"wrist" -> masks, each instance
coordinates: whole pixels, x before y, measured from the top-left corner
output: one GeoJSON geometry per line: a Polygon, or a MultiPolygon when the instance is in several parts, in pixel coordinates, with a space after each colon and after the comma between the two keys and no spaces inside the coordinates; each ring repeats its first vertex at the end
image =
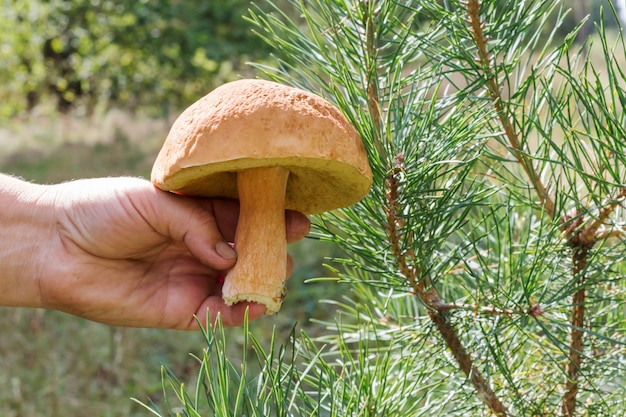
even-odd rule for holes
{"type": "Polygon", "coordinates": [[[30,183],[8,176],[0,175],[0,206],[2,210],[0,217],[0,305],[9,306],[42,307],[42,303],[40,291],[40,281],[45,275],[46,265],[51,264],[47,259],[47,250],[53,245],[54,217],[54,208],[51,199],[45,198],[49,187],[30,183]]]}

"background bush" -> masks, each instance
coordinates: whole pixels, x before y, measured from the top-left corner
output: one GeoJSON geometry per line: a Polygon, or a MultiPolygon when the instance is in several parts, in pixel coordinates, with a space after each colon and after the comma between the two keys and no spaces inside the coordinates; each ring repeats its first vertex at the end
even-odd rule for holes
{"type": "Polygon", "coordinates": [[[45,99],[52,98],[58,111],[67,112],[78,104],[90,111],[98,105],[130,108],[155,108],[160,111],[180,108],[217,85],[237,77],[247,59],[262,59],[269,50],[241,19],[250,3],[244,0],[220,0],[192,3],[170,0],[159,1],[65,0],[10,0],[3,2],[1,19],[3,31],[0,53],[0,96],[2,100],[0,115],[9,116],[33,109],[45,99]]]}

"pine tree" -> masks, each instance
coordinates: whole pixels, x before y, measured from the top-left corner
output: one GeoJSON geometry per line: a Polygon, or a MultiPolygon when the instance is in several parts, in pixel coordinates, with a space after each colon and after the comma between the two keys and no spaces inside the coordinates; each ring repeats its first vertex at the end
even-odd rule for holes
{"type": "MultiPolygon", "coordinates": [[[[600,20],[591,39],[582,46],[574,42],[579,26],[561,36],[568,2],[537,0],[395,0],[290,0],[303,19],[297,21],[278,8],[268,15],[252,11],[249,18],[258,34],[284,58],[258,69],[268,78],[314,92],[336,104],[358,130],[366,144],[375,180],[369,196],[353,207],[314,218],[317,238],[336,243],[346,255],[333,261],[336,284],[347,288],[345,297],[329,302],[339,310],[333,321],[318,324],[323,335],[315,338],[293,332],[290,343],[280,346],[275,336],[268,349],[244,327],[243,366],[229,360],[225,334],[219,327],[205,332],[207,343],[198,386],[191,394],[165,367],[164,386],[173,388],[182,403],[182,415],[251,416],[623,416],[626,412],[625,364],[626,327],[625,238],[626,158],[626,100],[625,43],[600,20]],[[247,370],[252,350],[262,369],[260,374],[247,370]]],[[[150,410],[162,416],[155,404],[150,410]]]]}

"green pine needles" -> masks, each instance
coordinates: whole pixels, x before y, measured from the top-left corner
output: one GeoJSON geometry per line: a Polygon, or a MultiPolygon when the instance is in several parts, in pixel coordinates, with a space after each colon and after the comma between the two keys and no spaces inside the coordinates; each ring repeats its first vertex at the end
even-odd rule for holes
{"type": "Polygon", "coordinates": [[[274,64],[256,66],[268,78],[315,92],[336,104],[356,127],[366,144],[374,175],[374,186],[365,201],[347,209],[314,218],[317,238],[337,244],[346,256],[333,262],[336,284],[347,288],[344,298],[330,301],[339,311],[333,321],[319,324],[321,336],[315,338],[293,332],[289,341],[279,342],[275,333],[267,349],[244,327],[243,357],[236,362],[219,326],[205,333],[207,344],[197,387],[190,391],[165,370],[164,383],[182,405],[177,412],[186,416],[623,416],[626,412],[626,230],[626,47],[618,28],[604,26],[612,15],[601,16],[594,35],[581,45],[574,40],[580,24],[569,33],[562,33],[568,2],[537,0],[377,0],[290,0],[295,11],[251,12],[248,18],[257,33],[277,51],[274,64]],[[247,364],[257,361],[260,371],[251,372],[247,364]]]}

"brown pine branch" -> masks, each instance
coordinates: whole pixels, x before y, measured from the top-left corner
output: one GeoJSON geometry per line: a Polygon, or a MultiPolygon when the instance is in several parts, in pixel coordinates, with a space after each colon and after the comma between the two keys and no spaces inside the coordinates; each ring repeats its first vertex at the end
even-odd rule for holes
{"type": "MultiPolygon", "coordinates": [[[[437,306],[445,306],[432,286],[427,276],[423,276],[412,266],[407,263],[407,256],[413,257],[413,253],[402,252],[400,244],[400,239],[403,222],[398,213],[398,206],[400,187],[398,177],[402,169],[402,155],[395,155],[393,164],[390,168],[385,184],[387,190],[386,194],[387,230],[390,245],[400,273],[404,276],[416,295],[426,306],[430,318],[455,358],[461,369],[470,380],[484,404],[498,417],[505,417],[509,415],[507,409],[497,396],[474,363],[472,358],[461,341],[456,330],[448,318],[446,307],[439,310],[437,306]]],[[[367,98],[368,108],[373,120],[376,137],[376,145],[379,151],[384,150],[381,143],[382,137],[381,108],[377,85],[377,66],[378,56],[376,46],[376,26],[375,17],[372,12],[372,0],[364,0],[360,3],[364,13],[364,22],[366,36],[365,43],[368,59],[367,98]]]]}
{"type": "MultiPolygon", "coordinates": [[[[562,404],[562,414],[566,417],[573,417],[579,388],[579,373],[582,363],[582,352],[584,345],[584,338],[585,303],[586,295],[584,270],[589,254],[589,250],[601,236],[600,230],[617,207],[626,196],[626,189],[622,189],[613,201],[602,209],[594,221],[587,223],[584,216],[573,217],[565,216],[558,220],[572,251],[572,275],[577,277],[579,288],[572,297],[572,305],[570,341],[566,371],[567,377],[562,404]]],[[[487,90],[509,143],[509,149],[524,170],[538,197],[540,204],[548,215],[554,219],[556,215],[554,203],[533,165],[530,157],[525,153],[511,120],[512,116],[508,113],[503,105],[503,99],[488,50],[486,38],[483,31],[484,23],[480,17],[480,0],[467,0],[467,8],[472,35],[478,50],[478,59],[487,77],[487,90]]]]}
{"type": "Polygon", "coordinates": [[[575,415],[576,401],[579,388],[579,375],[582,363],[582,355],[584,344],[584,330],[586,291],[584,285],[586,278],[584,270],[586,266],[590,249],[602,236],[601,228],[626,197],[626,188],[622,188],[612,201],[600,210],[598,217],[586,225],[582,215],[574,219],[568,218],[564,219],[563,226],[569,244],[572,249],[572,275],[577,278],[578,289],[572,297],[572,304],[573,308],[570,321],[570,342],[568,356],[568,361],[566,365],[566,380],[561,412],[564,417],[571,417],[575,415]]]}
{"type": "Polygon", "coordinates": [[[534,166],[530,157],[524,153],[517,133],[511,120],[511,116],[503,106],[504,99],[501,94],[498,81],[494,73],[490,56],[487,47],[487,40],[483,31],[484,23],[480,16],[480,8],[481,4],[480,0],[467,0],[467,9],[472,35],[478,49],[478,60],[486,74],[487,78],[487,90],[490,97],[493,101],[493,105],[499,120],[510,146],[509,148],[515,158],[524,170],[537,194],[540,204],[550,217],[554,218],[555,214],[555,207],[554,203],[534,166]]]}
{"type": "Polygon", "coordinates": [[[582,363],[582,353],[584,345],[583,337],[584,335],[583,329],[585,316],[585,309],[586,291],[583,286],[585,279],[584,270],[588,257],[588,248],[574,248],[572,272],[574,276],[579,276],[578,281],[580,288],[573,296],[573,308],[570,322],[571,324],[570,341],[567,366],[566,367],[566,384],[562,404],[562,415],[565,417],[570,417],[574,416],[577,396],[579,389],[579,373],[582,363]]]}
{"type": "Polygon", "coordinates": [[[457,332],[445,313],[434,310],[429,310],[429,314],[430,318],[443,338],[447,346],[452,353],[460,367],[465,374],[470,380],[482,401],[491,411],[496,417],[505,417],[509,415],[507,408],[500,400],[475,365],[472,358],[459,338],[457,332]]]}
{"type": "Polygon", "coordinates": [[[613,198],[612,198],[610,203],[601,209],[597,218],[592,222],[584,227],[574,238],[583,246],[593,245],[598,239],[600,228],[604,225],[615,210],[623,201],[626,197],[626,188],[622,188],[618,194],[613,198]]]}

